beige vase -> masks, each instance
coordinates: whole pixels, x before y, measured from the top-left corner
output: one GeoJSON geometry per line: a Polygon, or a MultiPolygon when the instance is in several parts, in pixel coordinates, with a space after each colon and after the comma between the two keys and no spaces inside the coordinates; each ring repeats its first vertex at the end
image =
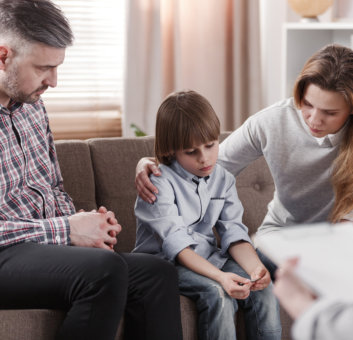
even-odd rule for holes
{"type": "Polygon", "coordinates": [[[310,19],[316,21],[317,21],[317,16],[324,13],[333,3],[333,0],[288,0],[288,2],[291,8],[300,15],[304,18],[310,19]]]}

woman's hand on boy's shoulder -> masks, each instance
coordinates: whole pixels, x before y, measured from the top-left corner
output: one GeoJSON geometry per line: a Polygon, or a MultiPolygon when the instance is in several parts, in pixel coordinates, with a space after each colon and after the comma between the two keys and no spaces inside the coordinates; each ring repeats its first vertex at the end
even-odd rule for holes
{"type": "Polygon", "coordinates": [[[158,176],[162,175],[158,167],[154,158],[148,157],[143,157],[138,163],[136,167],[135,185],[137,189],[139,196],[145,201],[152,204],[156,199],[156,194],[158,194],[158,190],[152,183],[149,178],[149,175],[153,173],[153,175],[158,176]]]}

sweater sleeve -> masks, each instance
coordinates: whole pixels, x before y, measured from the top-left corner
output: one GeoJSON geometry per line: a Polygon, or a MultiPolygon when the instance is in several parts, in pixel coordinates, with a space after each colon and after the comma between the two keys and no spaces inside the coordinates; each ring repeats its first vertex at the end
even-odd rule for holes
{"type": "Polygon", "coordinates": [[[293,338],[296,340],[330,340],[335,339],[346,340],[350,340],[352,337],[353,326],[352,322],[353,318],[353,303],[341,302],[323,298],[313,304],[301,317],[297,319],[293,326],[292,331],[293,338]]]}
{"type": "Polygon", "coordinates": [[[261,142],[256,132],[256,126],[258,119],[253,119],[256,117],[250,117],[247,121],[224,140],[220,145],[218,160],[219,164],[236,176],[243,169],[253,161],[262,156],[261,142]]]}

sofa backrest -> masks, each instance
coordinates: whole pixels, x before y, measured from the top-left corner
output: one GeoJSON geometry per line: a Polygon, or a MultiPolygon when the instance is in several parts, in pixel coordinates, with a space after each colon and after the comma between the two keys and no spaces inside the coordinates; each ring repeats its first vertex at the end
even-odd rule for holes
{"type": "MultiPolygon", "coordinates": [[[[131,251],[134,247],[136,232],[136,222],[134,214],[134,206],[137,194],[134,183],[136,165],[139,159],[146,156],[153,156],[153,149],[154,137],[148,137],[126,138],[122,137],[110,138],[96,138],[85,141],[63,141],[55,142],[64,182],[65,189],[73,198],[76,209],[90,210],[102,205],[115,212],[119,222],[124,228],[119,235],[116,250],[127,252],[131,251]]],[[[253,234],[261,223],[267,210],[267,205],[273,195],[274,187],[271,175],[264,159],[260,158],[242,171],[237,178],[237,186],[239,197],[244,207],[244,215],[243,220],[249,229],[249,233],[253,234]]],[[[229,133],[223,133],[219,139],[223,140],[229,133]]]]}
{"type": "Polygon", "coordinates": [[[98,206],[103,205],[110,210],[114,211],[120,224],[124,227],[119,235],[117,247],[119,251],[126,252],[130,251],[134,248],[136,233],[136,221],[134,213],[134,206],[137,195],[134,182],[135,176],[135,170],[138,160],[145,156],[153,156],[153,151],[154,137],[147,137],[129,138],[118,137],[114,138],[102,138],[92,139],[88,141],[90,147],[96,186],[96,201],[98,206]]]}
{"type": "Polygon", "coordinates": [[[63,178],[64,178],[64,187],[71,197],[73,199],[76,209],[83,209],[87,211],[97,208],[96,203],[95,185],[91,157],[88,143],[80,140],[64,140],[55,142],[57,154],[63,178]]]}
{"type": "Polygon", "coordinates": [[[236,179],[236,184],[238,195],[244,207],[243,222],[249,229],[249,233],[250,235],[255,233],[262,222],[267,211],[267,206],[273,197],[274,189],[274,183],[265,159],[262,157],[253,162],[238,175],[236,179]]]}

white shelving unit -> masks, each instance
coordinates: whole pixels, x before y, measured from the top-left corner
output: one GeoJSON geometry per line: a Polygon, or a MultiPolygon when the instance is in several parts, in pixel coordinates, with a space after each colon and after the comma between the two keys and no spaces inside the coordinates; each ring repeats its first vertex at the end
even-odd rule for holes
{"type": "Polygon", "coordinates": [[[292,96],[292,91],[295,80],[307,59],[314,53],[322,47],[331,43],[336,43],[353,48],[353,22],[352,22],[308,23],[297,22],[299,23],[288,23],[284,24],[283,35],[283,56],[282,83],[281,85],[283,98],[292,96]]]}

